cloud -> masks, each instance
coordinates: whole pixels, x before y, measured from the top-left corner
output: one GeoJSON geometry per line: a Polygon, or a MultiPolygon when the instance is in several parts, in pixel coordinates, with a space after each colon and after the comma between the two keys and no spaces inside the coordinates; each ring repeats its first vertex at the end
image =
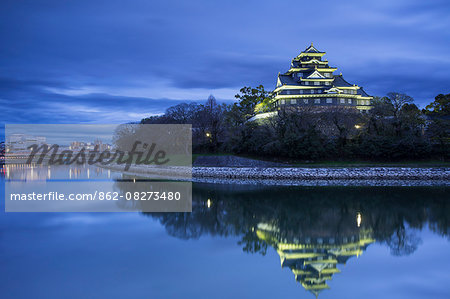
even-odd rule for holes
{"type": "Polygon", "coordinates": [[[129,1],[83,0],[70,2],[53,0],[36,1],[32,0],[19,1],[5,0],[0,5],[0,75],[0,102],[5,111],[2,122],[128,122],[142,116],[161,113],[169,106],[187,100],[204,101],[210,93],[223,100],[232,100],[241,86],[263,84],[268,90],[274,87],[277,73],[286,71],[292,59],[312,41],[320,49],[326,51],[331,65],[338,67],[348,81],[363,86],[370,95],[382,95],[392,90],[408,92],[422,107],[440,93],[449,93],[450,74],[446,71],[450,66],[448,51],[450,44],[450,19],[446,18],[450,10],[450,3],[444,0],[428,1],[411,0],[389,1],[323,1],[319,8],[316,3],[293,1],[222,1],[192,0],[149,1],[139,0],[129,1]]]}
{"type": "MultiPolygon", "coordinates": [[[[154,99],[139,97],[116,96],[107,94],[97,94],[91,93],[78,95],[64,94],[60,94],[49,91],[50,87],[44,87],[34,82],[17,81],[9,80],[0,80],[1,96],[0,100],[3,105],[3,110],[7,123],[120,123],[140,120],[140,116],[149,116],[162,113],[168,107],[179,103],[183,100],[154,99]]],[[[62,86],[57,84],[49,84],[49,86],[62,86]]]]}

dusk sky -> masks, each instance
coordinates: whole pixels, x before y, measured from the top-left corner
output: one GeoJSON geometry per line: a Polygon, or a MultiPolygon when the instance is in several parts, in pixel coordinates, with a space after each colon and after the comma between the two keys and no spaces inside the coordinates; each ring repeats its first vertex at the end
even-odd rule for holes
{"type": "Polygon", "coordinates": [[[1,0],[0,7],[0,102],[2,106],[2,123],[115,123],[138,121],[144,117],[164,112],[165,108],[183,101],[204,102],[211,93],[219,100],[232,100],[241,87],[263,84],[269,91],[275,87],[277,73],[287,71],[291,60],[312,42],[320,50],[328,52],[325,58],[342,73],[347,81],[362,86],[371,95],[382,96],[393,90],[412,96],[420,107],[425,107],[438,93],[450,93],[450,4],[448,0],[424,1],[413,0],[343,1],[202,1],[79,0],[75,1],[1,0]]]}

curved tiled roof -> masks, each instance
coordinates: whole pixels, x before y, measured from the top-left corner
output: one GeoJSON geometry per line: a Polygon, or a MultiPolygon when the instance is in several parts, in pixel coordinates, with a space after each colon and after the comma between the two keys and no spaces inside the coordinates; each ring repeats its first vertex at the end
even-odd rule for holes
{"type": "MultiPolygon", "coordinates": [[[[342,75],[335,75],[334,78],[333,85],[336,87],[349,87],[353,86],[353,85],[349,83],[344,79],[342,75]]],[[[357,91],[357,94],[362,96],[365,97],[370,97],[363,89],[361,86],[357,91]]]]}
{"type": "Polygon", "coordinates": [[[353,85],[349,83],[345,80],[344,80],[342,75],[335,75],[334,78],[333,85],[336,87],[349,87],[353,86],[353,85]]]}
{"type": "Polygon", "coordinates": [[[282,84],[287,85],[299,85],[299,83],[297,81],[293,80],[292,76],[290,75],[279,74],[279,78],[282,84]]]}
{"type": "Polygon", "coordinates": [[[303,52],[304,53],[325,53],[323,52],[322,52],[317,49],[313,46],[313,43],[311,43],[311,45],[306,48],[303,52]]]}
{"type": "Polygon", "coordinates": [[[364,91],[362,87],[360,87],[360,90],[359,88],[357,94],[358,94],[364,97],[370,97],[370,95],[369,95],[364,91]]]}

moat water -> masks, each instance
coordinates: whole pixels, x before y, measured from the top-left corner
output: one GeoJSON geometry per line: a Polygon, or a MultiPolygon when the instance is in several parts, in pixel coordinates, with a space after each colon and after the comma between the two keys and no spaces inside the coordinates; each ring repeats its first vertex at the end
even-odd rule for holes
{"type": "Polygon", "coordinates": [[[111,188],[125,193],[127,186],[115,181],[121,175],[94,168],[74,168],[69,172],[56,169],[35,169],[31,176],[28,168],[4,168],[0,172],[1,189],[0,242],[2,298],[316,298],[450,298],[450,214],[449,187],[295,187],[193,183],[193,213],[4,213],[4,182],[13,178],[24,178],[29,181],[18,182],[26,190],[32,179],[61,180],[97,178],[110,182],[111,188]]]}

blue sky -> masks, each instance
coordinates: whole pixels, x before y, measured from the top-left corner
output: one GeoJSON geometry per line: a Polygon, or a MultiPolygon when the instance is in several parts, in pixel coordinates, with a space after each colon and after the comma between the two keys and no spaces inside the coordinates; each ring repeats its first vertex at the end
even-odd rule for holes
{"type": "Polygon", "coordinates": [[[106,0],[72,1],[50,0],[3,0],[0,4],[0,102],[2,108],[2,123],[118,123],[138,120],[143,117],[163,112],[166,108],[182,101],[204,101],[211,93],[221,100],[232,100],[241,86],[262,84],[268,89],[273,89],[277,73],[288,70],[291,59],[313,42],[318,49],[327,52],[327,58],[349,82],[363,86],[370,95],[383,95],[391,91],[407,93],[422,107],[432,100],[438,93],[450,93],[450,17],[450,2],[441,0],[431,1],[404,0],[354,1],[166,1],[132,0],[124,1],[106,0]]]}

